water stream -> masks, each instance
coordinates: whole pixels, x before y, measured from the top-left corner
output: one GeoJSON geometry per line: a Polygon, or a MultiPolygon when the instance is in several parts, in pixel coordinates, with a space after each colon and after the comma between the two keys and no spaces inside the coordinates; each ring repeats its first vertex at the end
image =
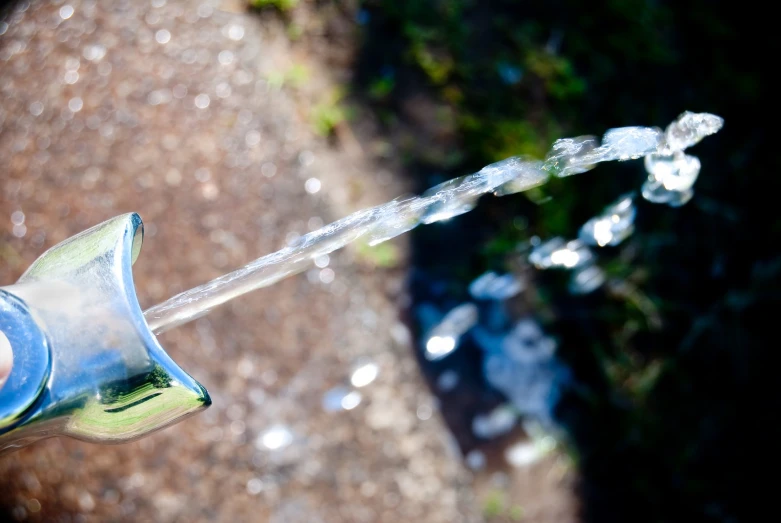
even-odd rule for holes
{"type": "MultiPolygon", "coordinates": [[[[376,245],[406,232],[421,224],[428,224],[448,219],[472,210],[481,196],[490,193],[500,196],[521,192],[545,183],[551,176],[562,177],[587,171],[600,162],[629,160],[645,157],[649,178],[643,188],[643,196],[649,200],[672,205],[685,203],[690,198],[698,170],[693,175],[690,167],[696,158],[684,155],[683,150],[720,129],[724,122],[720,117],[706,113],[685,112],[664,131],[655,127],[625,127],[607,130],[600,144],[596,138],[589,136],[556,140],[544,161],[523,157],[512,157],[487,166],[475,173],[450,180],[429,189],[423,195],[396,199],[382,205],[362,210],[305,235],[289,246],[255,260],[245,266],[202,285],[186,291],[146,310],[143,315],[152,331],[158,334],[202,316],[221,304],[251,291],[271,285],[286,277],[303,271],[310,267],[318,256],[330,253],[360,238],[370,245],[376,245]]],[[[605,232],[598,228],[603,237],[605,232]]]]}

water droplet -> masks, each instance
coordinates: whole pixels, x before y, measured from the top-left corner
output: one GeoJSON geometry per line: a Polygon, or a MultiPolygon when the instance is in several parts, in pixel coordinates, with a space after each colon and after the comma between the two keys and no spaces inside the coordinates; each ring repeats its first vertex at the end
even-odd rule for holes
{"type": "Polygon", "coordinates": [[[448,392],[454,389],[458,384],[460,380],[460,377],[457,372],[451,369],[448,369],[441,374],[437,380],[437,385],[440,390],[444,392],[448,392]]]}
{"type": "Polygon", "coordinates": [[[426,342],[426,351],[428,359],[438,359],[443,357],[453,351],[456,347],[456,340],[451,336],[433,336],[426,342]]]}
{"type": "Polygon", "coordinates": [[[310,194],[314,194],[320,191],[321,187],[321,183],[319,179],[315,178],[309,178],[305,183],[305,190],[310,194]]]}
{"type": "Polygon", "coordinates": [[[660,182],[665,189],[669,191],[685,191],[691,188],[695,182],[701,169],[699,158],[678,152],[678,153],[669,156],[654,154],[646,156],[644,164],[646,170],[655,181],[660,182]]]}
{"type": "Polygon", "coordinates": [[[168,30],[164,29],[159,29],[155,34],[155,40],[160,44],[165,44],[169,42],[171,38],[171,34],[168,30]]]}
{"type": "Polygon", "coordinates": [[[419,405],[416,411],[417,418],[423,421],[429,420],[433,414],[433,410],[431,405],[427,403],[419,405]]]}
{"type": "Polygon", "coordinates": [[[540,269],[557,268],[564,268],[571,269],[585,264],[589,262],[593,259],[593,255],[588,247],[580,240],[573,240],[569,242],[565,242],[562,238],[556,237],[540,244],[534,248],[529,256],[528,261],[540,269]]]}
{"type": "Polygon", "coordinates": [[[468,180],[464,177],[459,177],[436,186],[426,191],[420,199],[429,203],[420,219],[421,223],[428,224],[446,220],[471,211],[475,206],[479,197],[484,191],[480,190],[482,183],[475,183],[473,179],[468,180]]]}
{"type": "Polygon", "coordinates": [[[707,113],[694,113],[687,111],[679,116],[676,120],[669,125],[665,131],[665,142],[662,153],[669,154],[683,150],[696,144],[704,138],[719,131],[722,128],[724,121],[721,117],[707,113]]]}
{"type": "Polygon", "coordinates": [[[304,150],[298,155],[298,160],[301,165],[305,167],[312,165],[314,161],[314,153],[308,150],[304,150]]]}
{"type": "Polygon", "coordinates": [[[321,282],[325,284],[329,284],[334,281],[335,276],[335,272],[329,268],[325,268],[320,271],[319,278],[321,282]]]}
{"type": "Polygon", "coordinates": [[[471,303],[464,303],[452,309],[434,326],[430,329],[425,346],[424,356],[430,360],[438,360],[448,355],[458,347],[461,336],[478,323],[478,311],[477,306],[471,303]]]}
{"type": "Polygon", "coordinates": [[[589,265],[578,269],[573,273],[569,285],[569,291],[573,294],[588,294],[603,285],[606,280],[606,275],[597,265],[589,265]]]}
{"type": "Polygon", "coordinates": [[[328,266],[330,262],[330,258],[328,254],[324,254],[315,257],[314,260],[315,265],[319,268],[324,268],[328,266]]]}
{"type": "Polygon", "coordinates": [[[178,84],[173,88],[172,92],[173,96],[178,99],[181,99],[185,97],[188,91],[187,87],[182,84],[178,84]]]}
{"type": "Polygon", "coordinates": [[[470,294],[474,299],[491,300],[505,300],[517,295],[525,288],[525,284],[517,277],[511,274],[498,275],[496,272],[487,272],[476,279],[470,284],[469,289],[470,294]]]}
{"type": "Polygon", "coordinates": [[[203,197],[207,200],[215,200],[219,195],[219,188],[213,182],[209,182],[204,184],[201,188],[201,192],[203,197]]]}
{"type": "Polygon", "coordinates": [[[79,97],[75,97],[70,99],[68,103],[68,108],[73,112],[79,112],[83,107],[83,100],[79,97]]]}
{"type": "Polygon", "coordinates": [[[258,478],[252,478],[247,482],[246,487],[248,493],[253,496],[258,494],[262,491],[264,486],[262,481],[258,478]]]}
{"type": "Polygon", "coordinates": [[[97,62],[101,60],[106,54],[107,50],[105,46],[98,44],[94,45],[89,45],[84,47],[83,54],[84,58],[88,60],[93,62],[97,62]]]}
{"type": "Polygon", "coordinates": [[[514,361],[528,363],[538,362],[549,360],[553,355],[557,346],[556,341],[545,335],[537,322],[531,318],[523,318],[517,322],[510,332],[505,336],[501,343],[501,351],[514,361]]]}
{"type": "Polygon", "coordinates": [[[379,371],[378,365],[370,362],[371,363],[366,363],[356,368],[352,373],[350,379],[351,384],[355,387],[360,388],[368,385],[374,381],[378,375],[379,371]]]}
{"type": "Polygon", "coordinates": [[[484,469],[486,465],[486,457],[484,453],[480,450],[474,449],[468,453],[465,457],[465,461],[467,465],[470,469],[474,471],[478,471],[484,469]]]}
{"type": "Polygon", "coordinates": [[[165,176],[165,181],[169,186],[176,187],[180,185],[182,178],[181,174],[176,168],[172,168],[168,170],[165,176]]]}
{"type": "Polygon", "coordinates": [[[543,169],[543,162],[525,157],[513,157],[484,167],[479,173],[485,174],[491,187],[495,187],[494,194],[498,196],[502,196],[519,193],[543,184],[549,179],[549,173],[543,169]]]}
{"type": "Polygon", "coordinates": [[[40,511],[42,507],[40,501],[34,498],[32,498],[27,501],[26,505],[27,509],[28,510],[32,513],[36,513],[40,511]]]}
{"type": "Polygon", "coordinates": [[[230,96],[232,92],[232,88],[229,84],[225,82],[220,82],[216,87],[216,93],[219,98],[226,98],[230,96]]]}
{"type": "Polygon", "coordinates": [[[206,93],[201,93],[195,97],[194,102],[195,106],[200,109],[205,109],[209,107],[210,103],[210,98],[206,93]]]}
{"type": "Polygon", "coordinates": [[[627,195],[605,209],[600,215],[589,220],[580,228],[579,239],[588,244],[602,246],[610,245],[615,247],[634,232],[634,222],[636,213],[632,195],[627,195]]]}
{"type": "Polygon", "coordinates": [[[67,71],[64,76],[63,79],[65,83],[70,85],[74,84],[78,81],[79,77],[79,73],[75,71],[67,71]]]}
{"type": "Polygon", "coordinates": [[[235,420],[231,422],[230,427],[232,434],[238,436],[244,433],[246,429],[246,426],[244,422],[240,420],[235,420]]]}
{"type": "Polygon", "coordinates": [[[44,105],[39,101],[34,101],[36,102],[32,102],[29,106],[29,109],[30,113],[34,116],[38,116],[42,114],[44,109],[44,105]]]}
{"type": "Polygon", "coordinates": [[[234,59],[234,55],[231,51],[227,50],[222,50],[218,55],[218,62],[222,65],[230,65],[234,59]]]}
{"type": "Polygon", "coordinates": [[[358,406],[362,399],[360,392],[356,391],[352,391],[342,398],[341,406],[345,410],[351,410],[358,406]]]}
{"type": "Polygon", "coordinates": [[[84,491],[79,494],[78,500],[79,508],[84,511],[88,512],[92,511],[95,507],[95,503],[94,499],[89,492],[84,491]]]}
{"type": "Polygon", "coordinates": [[[594,168],[594,163],[589,155],[598,145],[596,138],[592,136],[581,136],[574,138],[567,138],[556,140],[553,144],[545,160],[543,168],[557,176],[562,177],[582,173],[594,168]]]}
{"type": "Polygon", "coordinates": [[[541,452],[533,442],[519,442],[507,448],[505,452],[505,459],[512,467],[524,467],[532,464],[538,461],[542,456],[541,452]]]}
{"type": "MultiPolygon", "coordinates": [[[[248,147],[253,148],[260,144],[261,138],[261,133],[256,130],[251,130],[246,133],[245,138],[245,142],[248,147]]],[[[260,169],[263,170],[263,168],[260,169]]]]}
{"type": "Polygon", "coordinates": [[[211,178],[211,173],[208,169],[204,167],[200,167],[194,171],[194,178],[198,181],[202,183],[208,182],[211,178]]]}
{"type": "Polygon", "coordinates": [[[276,165],[272,162],[264,162],[261,167],[261,173],[267,178],[273,177],[276,173],[277,169],[276,165]]]}
{"type": "Polygon", "coordinates": [[[351,410],[357,407],[362,402],[362,395],[357,391],[348,389],[344,387],[336,387],[326,392],[323,397],[322,402],[323,409],[327,412],[336,412],[344,410],[351,410]]]}
{"type": "Polygon", "coordinates": [[[604,134],[602,145],[594,153],[599,157],[599,161],[622,160],[636,159],[657,151],[662,141],[663,136],[660,129],[647,127],[624,127],[611,129],[604,134]]]}
{"type": "Polygon", "coordinates": [[[508,405],[502,405],[497,407],[487,414],[479,414],[473,418],[472,425],[472,431],[477,437],[485,439],[492,439],[510,432],[515,426],[518,416],[516,412],[508,405]]]}
{"type": "Polygon", "coordinates": [[[60,8],[59,13],[61,19],[66,20],[71,18],[74,13],[74,9],[71,5],[67,4],[60,8]]]}
{"type": "Polygon", "coordinates": [[[154,106],[170,102],[172,98],[172,92],[167,89],[160,89],[152,91],[148,96],[147,101],[149,104],[154,106]]]}
{"type": "Polygon", "coordinates": [[[256,441],[256,446],[271,450],[278,450],[288,446],[293,442],[293,435],[287,427],[283,425],[274,425],[259,436],[256,441]]]}
{"type": "Polygon", "coordinates": [[[520,82],[523,77],[523,70],[519,67],[506,62],[500,62],[497,66],[497,72],[504,82],[509,85],[514,85],[520,82]]]}
{"type": "Polygon", "coordinates": [[[244,36],[245,31],[243,26],[236,24],[232,24],[228,26],[226,32],[228,37],[232,40],[237,41],[241,40],[244,36]]]}

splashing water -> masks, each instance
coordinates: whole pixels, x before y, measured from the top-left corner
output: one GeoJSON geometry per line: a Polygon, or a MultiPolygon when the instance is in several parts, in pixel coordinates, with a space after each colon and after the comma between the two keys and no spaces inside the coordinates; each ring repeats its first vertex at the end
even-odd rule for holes
{"type": "MultiPolygon", "coordinates": [[[[302,237],[293,244],[256,260],[235,271],[177,295],[145,311],[144,316],[151,330],[158,334],[204,315],[223,303],[251,291],[271,285],[286,277],[307,270],[317,257],[330,253],[360,238],[370,245],[376,245],[411,230],[420,224],[428,224],[448,219],[472,210],[481,196],[490,192],[500,196],[521,192],[545,183],[550,176],[562,177],[589,171],[599,162],[634,159],[654,155],[678,157],[683,149],[718,131],[724,122],[720,117],[704,113],[685,112],[663,132],[659,128],[643,127],[628,127],[612,129],[605,133],[600,146],[592,136],[557,140],[544,161],[521,157],[513,157],[487,166],[476,173],[449,180],[426,191],[422,196],[397,199],[379,206],[359,211],[302,237]]],[[[660,183],[661,187],[654,186],[656,200],[673,205],[685,203],[691,196],[690,176],[678,185],[661,179],[651,172],[648,184],[660,183]]],[[[565,266],[570,266],[575,257],[560,249],[557,255],[565,266]]]]}

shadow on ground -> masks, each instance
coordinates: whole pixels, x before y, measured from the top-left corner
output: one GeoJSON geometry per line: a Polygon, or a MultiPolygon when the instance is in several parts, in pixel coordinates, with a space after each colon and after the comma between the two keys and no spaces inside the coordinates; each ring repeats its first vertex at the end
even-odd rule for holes
{"type": "MultiPolygon", "coordinates": [[[[774,311],[779,309],[781,265],[778,246],[781,223],[773,213],[779,193],[779,157],[774,152],[774,131],[767,115],[773,69],[758,56],[777,48],[770,23],[736,3],[632,1],[599,5],[571,1],[537,2],[429,2],[378,0],[365,2],[357,17],[363,39],[352,92],[357,103],[370,110],[394,144],[419,190],[514,154],[543,154],[554,138],[595,133],[623,125],[666,125],[684,110],[713,112],[726,118],[724,131],[696,147],[703,166],[694,200],[680,210],[646,204],[639,208],[637,232],[626,245],[605,255],[610,274],[633,285],[662,327],[630,301],[601,292],[582,298],[567,296],[563,279],[550,274],[537,280],[541,308],[551,314],[548,326],[560,340],[560,356],[571,365],[577,385],[561,400],[556,413],[566,429],[582,479],[579,489],[587,521],[745,521],[756,508],[772,503],[771,485],[755,475],[760,464],[772,459],[778,432],[773,405],[778,404],[774,311]]],[[[444,224],[414,231],[412,292],[415,304],[430,299],[434,279],[444,301],[458,302],[468,282],[485,270],[503,266],[517,244],[531,236],[572,235],[588,217],[643,180],[642,167],[636,163],[601,167],[594,172],[553,183],[534,193],[484,201],[476,212],[444,224]]],[[[468,393],[441,397],[446,419],[465,452],[476,444],[469,425],[472,417],[502,401],[481,375],[481,351],[466,349],[447,364],[465,375],[468,393]]],[[[420,360],[430,380],[445,367],[420,360]]]]}

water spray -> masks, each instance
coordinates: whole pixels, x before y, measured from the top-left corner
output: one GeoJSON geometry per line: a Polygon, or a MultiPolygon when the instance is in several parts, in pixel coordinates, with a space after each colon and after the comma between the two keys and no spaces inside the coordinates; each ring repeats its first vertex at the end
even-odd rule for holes
{"type": "MultiPolygon", "coordinates": [[[[712,114],[686,112],[666,128],[629,127],[610,129],[600,141],[590,136],[557,140],[544,160],[516,156],[487,166],[476,173],[449,180],[416,197],[402,198],[357,212],[306,235],[277,252],[262,257],[237,270],[175,296],[142,312],[136,296],[131,268],[140,253],[144,225],[136,213],[119,216],[63,241],[42,254],[15,284],[0,288],[0,339],[13,353],[12,369],[0,391],[0,454],[49,436],[68,435],[82,440],[107,443],[130,441],[174,423],[211,405],[208,391],[179,367],[160,345],[155,335],[203,316],[221,304],[309,268],[319,258],[360,239],[374,246],[422,225],[446,220],[472,210],[481,196],[490,193],[500,197],[540,186],[552,177],[564,177],[588,171],[601,162],[643,158],[648,175],[640,193],[644,199],[679,207],[691,199],[701,162],[683,151],[721,128],[724,120],[712,114]]],[[[599,279],[589,246],[617,245],[631,233],[634,216],[633,195],[627,195],[585,224],[576,240],[552,239],[537,246],[528,258],[537,268],[573,268],[572,292],[588,292],[599,279]]]]}

